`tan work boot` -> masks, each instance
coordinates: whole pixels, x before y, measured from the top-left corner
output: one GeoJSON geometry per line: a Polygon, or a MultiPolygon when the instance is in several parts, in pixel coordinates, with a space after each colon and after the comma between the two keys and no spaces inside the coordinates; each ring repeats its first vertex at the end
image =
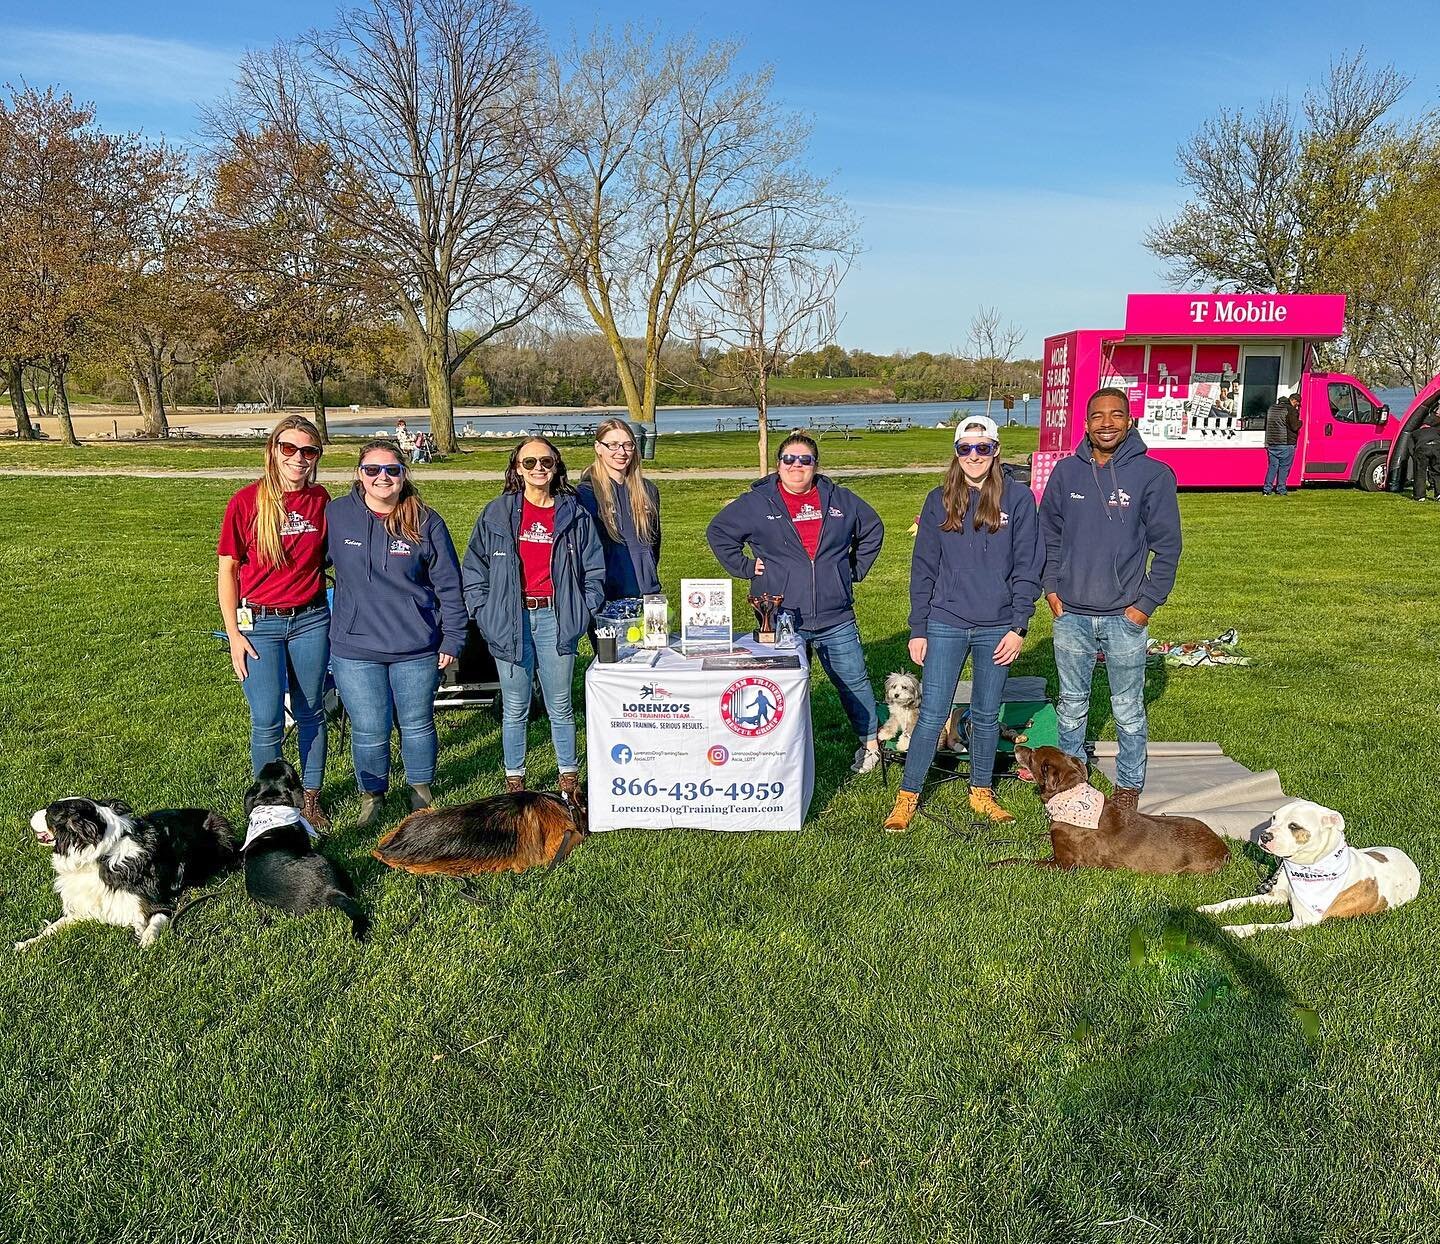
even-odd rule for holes
{"type": "Polygon", "coordinates": [[[332,824],[320,801],[320,792],[316,790],[304,790],[302,815],[318,832],[325,833],[331,830],[332,824]]]}
{"type": "Polygon", "coordinates": [[[505,780],[505,793],[518,793],[526,790],[526,780],[524,774],[513,775],[507,774],[505,780]]]}
{"type": "Polygon", "coordinates": [[[971,787],[969,791],[969,806],[977,815],[995,823],[1004,823],[1013,821],[1015,817],[1001,806],[996,800],[992,788],[981,788],[971,787]]]}
{"type": "Polygon", "coordinates": [[[573,772],[561,772],[558,777],[558,789],[562,795],[568,796],[571,800],[579,800],[579,790],[578,773],[573,772]]]}
{"type": "Polygon", "coordinates": [[[895,802],[890,813],[882,825],[886,832],[895,833],[906,832],[918,806],[919,794],[902,790],[897,792],[895,802]]]}
{"type": "Polygon", "coordinates": [[[1132,788],[1116,787],[1113,791],[1109,801],[1117,807],[1125,811],[1138,812],[1138,801],[1142,792],[1138,789],[1132,788]]]}

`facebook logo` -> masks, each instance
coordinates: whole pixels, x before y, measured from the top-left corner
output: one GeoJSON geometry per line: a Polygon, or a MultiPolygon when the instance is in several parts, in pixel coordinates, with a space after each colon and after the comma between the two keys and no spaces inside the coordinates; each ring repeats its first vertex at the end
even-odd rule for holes
{"type": "Polygon", "coordinates": [[[630,747],[622,742],[613,746],[610,753],[613,761],[619,764],[626,764],[632,761],[633,757],[633,753],[630,747]]]}

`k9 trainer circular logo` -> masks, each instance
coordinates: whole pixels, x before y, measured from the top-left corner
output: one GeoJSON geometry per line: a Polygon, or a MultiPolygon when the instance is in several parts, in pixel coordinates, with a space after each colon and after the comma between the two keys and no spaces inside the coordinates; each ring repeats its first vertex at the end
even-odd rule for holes
{"type": "Polygon", "coordinates": [[[733,682],[721,696],[720,709],[723,722],[734,733],[748,737],[757,737],[768,733],[779,725],[784,713],[784,696],[779,686],[770,680],[758,677],[746,677],[733,682]]]}

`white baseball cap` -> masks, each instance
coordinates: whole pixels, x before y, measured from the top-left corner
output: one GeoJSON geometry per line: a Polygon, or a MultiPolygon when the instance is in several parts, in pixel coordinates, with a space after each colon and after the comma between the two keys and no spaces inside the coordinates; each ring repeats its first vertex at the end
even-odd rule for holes
{"type": "Polygon", "coordinates": [[[976,428],[980,437],[994,441],[998,443],[1000,439],[998,428],[995,422],[986,416],[975,415],[971,416],[962,416],[955,432],[954,440],[957,444],[965,434],[973,437],[977,434],[976,428]]]}

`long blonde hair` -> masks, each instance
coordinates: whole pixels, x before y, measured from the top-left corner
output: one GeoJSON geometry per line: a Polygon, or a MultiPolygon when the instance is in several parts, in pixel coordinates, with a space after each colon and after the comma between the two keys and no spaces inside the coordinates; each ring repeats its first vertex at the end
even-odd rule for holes
{"type": "MultiPolygon", "coordinates": [[[[632,431],[624,419],[611,418],[600,422],[595,434],[596,443],[602,442],[609,431],[620,430],[631,440],[632,450],[626,469],[625,484],[638,538],[648,544],[654,525],[654,517],[641,466],[638,448],[632,431]]],[[[614,483],[604,462],[597,451],[595,461],[582,473],[582,479],[589,481],[596,495],[598,513],[608,533],[615,542],[624,542],[624,534],[620,531],[613,490],[614,483]]]]}
{"type": "MultiPolygon", "coordinates": [[[[278,443],[281,433],[290,430],[301,431],[311,438],[316,446],[323,449],[322,438],[316,425],[307,417],[297,414],[284,417],[275,426],[266,441],[263,473],[259,483],[252,536],[252,546],[260,563],[269,566],[282,565],[286,559],[281,534],[287,511],[278,464],[278,443]]],[[[307,473],[306,486],[312,486],[317,482],[319,462],[318,457],[307,473]]]]}

